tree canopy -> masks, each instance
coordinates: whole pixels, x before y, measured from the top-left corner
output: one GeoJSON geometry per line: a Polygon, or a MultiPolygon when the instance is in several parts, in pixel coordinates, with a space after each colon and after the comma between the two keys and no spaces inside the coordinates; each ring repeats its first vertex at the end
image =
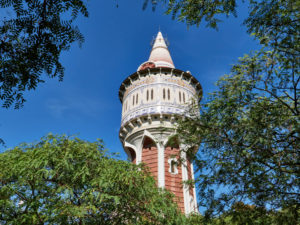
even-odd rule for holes
{"type": "Polygon", "coordinates": [[[87,18],[88,14],[85,0],[60,0],[56,1],[38,0],[0,0],[0,8],[1,12],[0,25],[0,104],[7,108],[13,105],[17,108],[21,107],[25,100],[22,94],[27,90],[31,90],[36,88],[39,83],[44,82],[45,76],[52,78],[57,77],[62,81],[64,74],[64,68],[60,61],[60,56],[62,52],[68,50],[73,42],[79,42],[80,45],[84,40],[84,37],[80,32],[78,27],[73,24],[80,13],[87,18]]]}
{"type": "MultiPolygon", "coordinates": [[[[217,84],[218,90],[212,93],[200,104],[200,117],[196,114],[180,122],[177,130],[181,139],[189,146],[200,146],[199,154],[193,155],[199,176],[195,179],[198,187],[199,205],[206,208],[206,215],[226,210],[230,211],[230,207],[243,201],[260,208],[289,211],[297,224],[300,204],[299,182],[300,166],[299,149],[300,143],[299,108],[300,88],[299,83],[300,79],[299,72],[300,26],[299,1],[293,0],[249,0],[249,14],[244,23],[251,35],[260,42],[261,49],[244,55],[232,66],[231,73],[222,77],[217,84]]],[[[237,14],[237,1],[233,0],[216,1],[190,0],[171,0],[165,2],[168,6],[168,13],[172,14],[174,18],[185,22],[189,25],[198,25],[205,20],[208,26],[215,28],[219,21],[219,15],[237,14]]],[[[199,105],[191,106],[191,115],[199,105]]]]}
{"type": "Polygon", "coordinates": [[[185,224],[184,218],[173,201],[173,195],[156,187],[154,178],[141,166],[137,166],[131,163],[114,159],[106,152],[101,141],[92,143],[71,137],[49,135],[37,143],[29,144],[24,144],[0,154],[0,224],[7,224],[185,224]]]}

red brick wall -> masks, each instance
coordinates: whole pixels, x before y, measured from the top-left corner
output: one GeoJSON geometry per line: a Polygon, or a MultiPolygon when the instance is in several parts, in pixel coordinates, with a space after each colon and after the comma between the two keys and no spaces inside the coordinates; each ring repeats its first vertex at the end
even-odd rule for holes
{"type": "Polygon", "coordinates": [[[154,142],[149,138],[145,138],[142,151],[142,162],[146,164],[148,167],[151,173],[154,177],[157,182],[158,170],[158,151],[156,146],[154,142]]]}
{"type": "Polygon", "coordinates": [[[169,172],[170,165],[168,162],[172,155],[178,155],[179,153],[179,149],[177,148],[166,147],[165,150],[164,156],[165,166],[165,185],[166,189],[167,189],[174,193],[176,197],[176,201],[181,211],[184,213],[184,199],[183,194],[182,175],[182,170],[180,165],[177,166],[178,174],[173,174],[169,172]]]}
{"type": "MultiPolygon", "coordinates": [[[[176,202],[178,203],[178,206],[184,214],[184,199],[182,179],[182,170],[181,165],[177,165],[178,174],[173,174],[169,172],[170,165],[168,161],[171,157],[172,159],[174,155],[177,155],[176,158],[179,158],[179,148],[177,147],[173,148],[169,146],[165,148],[164,156],[165,176],[165,187],[169,190],[174,193],[176,202]]],[[[158,173],[158,151],[155,143],[151,139],[146,137],[143,144],[142,155],[142,162],[146,164],[157,183],[158,173]]],[[[191,162],[187,159],[187,165],[188,179],[192,179],[191,162]]],[[[192,185],[189,190],[190,195],[194,196],[192,185]]],[[[135,158],[134,161],[135,163],[135,158]]]]}

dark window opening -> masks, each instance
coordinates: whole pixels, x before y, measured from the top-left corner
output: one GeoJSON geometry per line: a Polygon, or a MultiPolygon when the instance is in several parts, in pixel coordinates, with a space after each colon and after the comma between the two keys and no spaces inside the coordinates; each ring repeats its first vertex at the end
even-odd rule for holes
{"type": "Polygon", "coordinates": [[[181,102],[181,92],[179,92],[179,102],[181,102]]]}
{"type": "Polygon", "coordinates": [[[171,163],[171,173],[175,173],[175,170],[177,166],[177,162],[174,161],[176,160],[172,160],[171,163]]]}
{"type": "Polygon", "coordinates": [[[146,99],[148,102],[149,98],[149,91],[147,90],[146,99]]]}
{"type": "Polygon", "coordinates": [[[166,145],[166,147],[171,147],[172,151],[174,149],[172,148],[179,149],[179,140],[177,135],[173,135],[175,136],[171,136],[168,141],[166,145]]]}
{"type": "Polygon", "coordinates": [[[149,137],[145,137],[143,144],[143,148],[147,148],[151,149],[152,147],[156,147],[156,145],[154,141],[150,138],[149,137]]]}
{"type": "Polygon", "coordinates": [[[134,150],[130,148],[127,148],[130,154],[131,161],[134,163],[136,162],[136,154],[134,150]]]}

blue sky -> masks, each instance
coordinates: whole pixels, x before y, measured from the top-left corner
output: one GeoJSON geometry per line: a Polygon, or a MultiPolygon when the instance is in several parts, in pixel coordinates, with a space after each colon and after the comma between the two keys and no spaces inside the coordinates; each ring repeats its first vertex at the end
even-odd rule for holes
{"type": "Polygon", "coordinates": [[[107,148],[113,152],[120,152],[121,159],[127,158],[122,148],[118,135],[121,117],[121,104],[118,98],[118,90],[123,80],[135,71],[140,64],[148,59],[151,48],[150,43],[160,29],[163,34],[170,42],[169,49],[176,68],[183,70],[188,70],[201,82],[204,92],[204,99],[208,92],[216,90],[215,82],[223,75],[230,72],[230,66],[236,62],[239,57],[257,47],[256,42],[246,33],[246,29],[242,24],[243,19],[247,16],[247,8],[243,5],[239,7],[238,18],[230,17],[221,24],[218,31],[207,28],[203,25],[189,28],[183,23],[172,20],[170,16],[164,15],[162,6],[153,13],[150,6],[146,11],[142,10],[143,1],[130,0],[117,2],[120,7],[116,8],[116,1],[89,1],[90,18],[79,18],[78,24],[85,37],[85,42],[81,49],[75,43],[70,50],[62,55],[62,62],[65,67],[65,77],[63,82],[58,82],[58,79],[48,79],[34,91],[26,92],[25,96],[27,101],[22,109],[18,110],[0,108],[0,136],[6,143],[6,147],[0,147],[0,152],[24,142],[32,142],[37,141],[48,133],[74,135],[86,140],[95,141],[97,137],[103,139],[107,148]]]}

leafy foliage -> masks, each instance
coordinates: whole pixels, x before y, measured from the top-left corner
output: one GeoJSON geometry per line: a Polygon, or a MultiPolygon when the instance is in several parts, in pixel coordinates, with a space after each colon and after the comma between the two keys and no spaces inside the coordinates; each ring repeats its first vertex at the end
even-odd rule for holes
{"type": "Polygon", "coordinates": [[[245,20],[245,24],[249,27],[248,31],[252,32],[253,30],[260,31],[262,33],[272,31],[282,31],[277,33],[279,35],[284,35],[289,32],[280,33],[284,30],[291,30],[290,26],[284,27],[294,22],[293,30],[296,30],[299,21],[298,12],[300,7],[297,0],[261,0],[263,1],[255,0],[244,1],[230,0],[156,0],[144,0],[143,10],[147,7],[150,1],[154,11],[160,2],[161,3],[167,6],[166,14],[170,14],[172,18],[186,23],[189,26],[195,25],[199,26],[201,23],[206,22],[206,26],[212,28],[217,28],[222,16],[228,17],[232,15],[236,18],[238,4],[247,2],[249,7],[249,17],[245,20]],[[273,18],[274,12],[277,16],[273,18]]]}
{"type": "MultiPolygon", "coordinates": [[[[185,22],[188,26],[195,25],[199,25],[204,19],[206,22],[208,27],[217,28],[217,25],[221,20],[218,15],[223,15],[230,16],[231,14],[236,17],[237,16],[236,11],[237,4],[236,0],[168,0],[170,1],[162,0],[151,0],[153,11],[157,6],[158,2],[161,2],[167,5],[167,9],[166,14],[171,14],[173,19],[176,19],[180,21],[185,22]]],[[[144,0],[144,4],[143,8],[145,9],[150,1],[148,0],[144,0]]]]}
{"type": "Polygon", "coordinates": [[[239,63],[232,67],[232,74],[224,77],[218,82],[219,90],[211,94],[206,103],[201,106],[201,117],[188,118],[180,123],[178,131],[183,139],[191,146],[197,145],[201,146],[200,152],[197,156],[196,163],[201,174],[198,179],[199,194],[201,201],[201,205],[222,211],[226,205],[234,204],[234,202],[249,200],[257,206],[271,206],[275,208],[279,208],[297,205],[295,212],[299,210],[299,160],[300,132],[299,121],[299,75],[293,74],[294,68],[284,66],[287,60],[292,60],[281,56],[274,51],[262,51],[251,56],[247,55],[240,59],[239,63]],[[216,187],[220,187],[223,191],[216,191],[216,187]]]}
{"type": "Polygon", "coordinates": [[[236,202],[229,211],[217,217],[213,218],[208,218],[203,216],[199,214],[190,215],[188,219],[188,224],[195,225],[193,224],[204,225],[263,225],[290,225],[299,224],[299,218],[295,215],[289,210],[278,210],[280,211],[269,210],[265,209],[267,208],[244,204],[243,202],[236,202]]]}
{"type": "MultiPolygon", "coordinates": [[[[199,174],[197,181],[200,205],[207,208],[206,215],[228,210],[239,202],[244,201],[255,206],[255,214],[261,209],[277,210],[281,209],[293,217],[293,221],[297,221],[300,204],[299,183],[300,166],[299,149],[300,143],[299,108],[300,88],[299,83],[300,79],[299,72],[300,26],[299,1],[293,0],[265,0],[259,1],[249,0],[249,15],[244,24],[248,30],[260,43],[262,48],[256,52],[244,55],[232,68],[231,73],[220,79],[217,84],[219,89],[211,94],[205,102],[200,106],[201,116],[194,112],[199,106],[194,104],[188,113],[193,116],[180,122],[177,130],[181,139],[188,146],[200,146],[199,154],[195,156],[192,150],[190,152],[195,161],[199,174]]],[[[235,14],[237,2],[233,1],[180,0],[176,1],[163,1],[169,5],[167,13],[172,13],[174,18],[185,22],[189,25],[199,25],[203,20],[207,21],[208,26],[215,28],[218,22],[217,15],[224,15],[235,14]]]]}
{"type": "Polygon", "coordinates": [[[299,222],[297,215],[295,215],[291,214],[291,210],[286,210],[288,211],[283,210],[275,211],[271,210],[267,210],[263,207],[259,207],[251,205],[247,205],[241,202],[237,202],[232,208],[229,212],[230,214],[229,216],[225,217],[224,221],[227,221],[228,224],[239,225],[249,224],[250,225],[257,225],[261,224],[268,225],[279,225],[284,224],[289,225],[298,224],[299,222]]]}
{"type": "Polygon", "coordinates": [[[77,26],[72,24],[80,13],[87,17],[88,13],[85,1],[79,0],[60,0],[56,1],[40,0],[0,0],[0,6],[3,13],[6,11],[10,13],[9,17],[1,18],[0,23],[0,98],[2,106],[7,108],[14,104],[15,108],[21,107],[25,100],[23,96],[24,91],[35,89],[39,83],[44,82],[42,75],[46,74],[49,78],[58,77],[61,82],[64,75],[64,69],[59,59],[62,52],[68,50],[73,42],[83,43],[84,39],[77,26]]]}
{"type": "Polygon", "coordinates": [[[0,224],[7,224],[184,224],[184,218],[178,210],[176,204],[172,201],[173,195],[157,188],[154,179],[141,167],[127,162],[114,159],[109,156],[104,149],[101,141],[92,143],[75,138],[69,138],[65,136],[58,136],[48,135],[38,143],[21,145],[0,155],[0,224]]]}

